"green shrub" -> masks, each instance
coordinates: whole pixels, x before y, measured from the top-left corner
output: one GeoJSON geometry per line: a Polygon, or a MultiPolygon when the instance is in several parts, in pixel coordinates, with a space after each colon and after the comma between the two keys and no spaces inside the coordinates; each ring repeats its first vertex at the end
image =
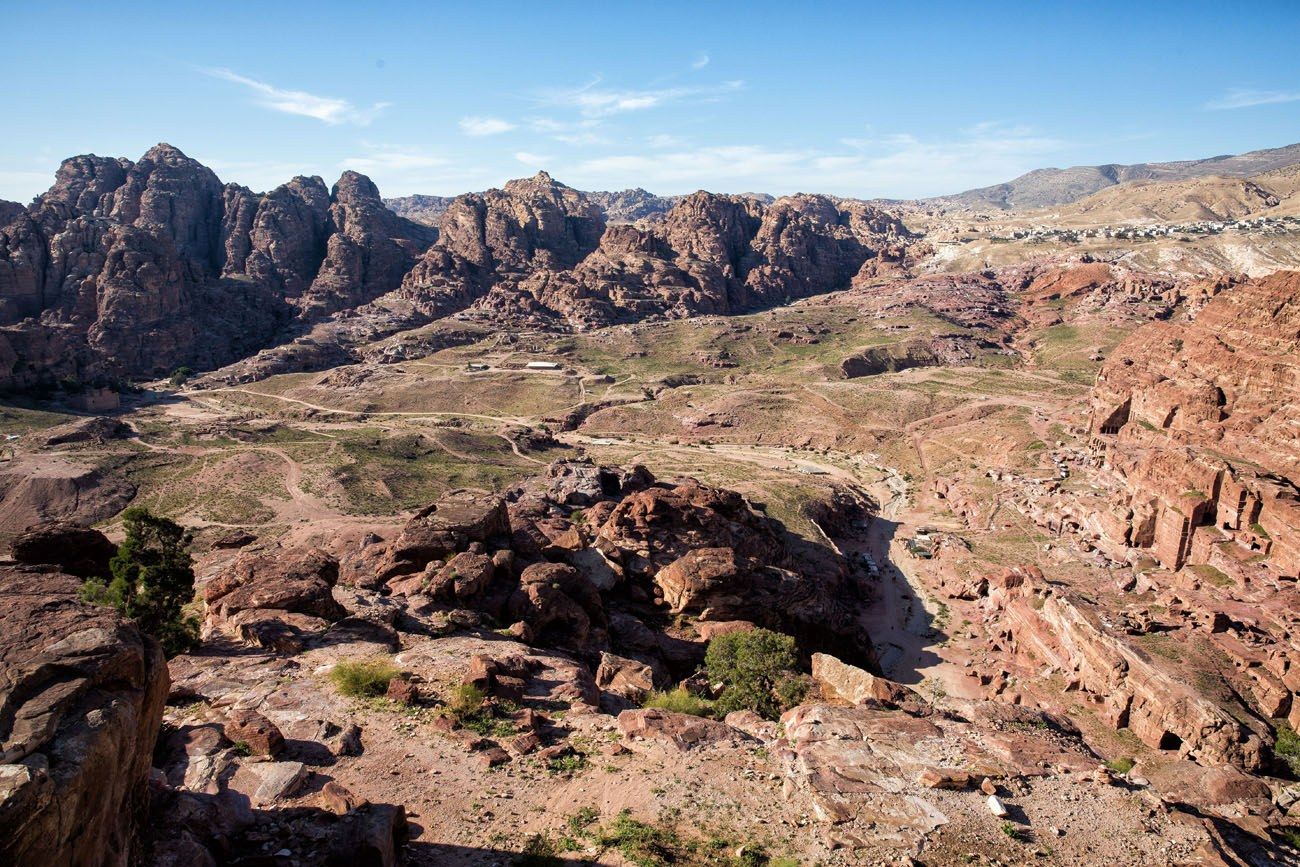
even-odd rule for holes
{"type": "Polygon", "coordinates": [[[711,640],[707,650],[705,663],[710,679],[723,684],[723,691],[715,703],[715,709],[721,715],[737,710],[751,710],[768,719],[775,719],[792,704],[786,703],[794,696],[803,697],[798,688],[790,681],[800,679],[795,669],[799,662],[794,638],[764,629],[755,630],[725,634],[711,640]]]}
{"type": "Polygon", "coordinates": [[[656,708],[674,712],[704,717],[712,716],[713,710],[712,703],[693,694],[683,687],[678,687],[668,691],[659,691],[651,692],[644,700],[642,706],[648,708],[656,708]]]}
{"type": "Polygon", "coordinates": [[[571,752],[549,760],[547,764],[547,770],[553,773],[561,774],[566,773],[575,773],[587,766],[587,758],[585,754],[578,752],[571,752]]]}
{"type": "Polygon", "coordinates": [[[155,516],[142,507],[133,507],[122,513],[126,536],[110,563],[111,580],[89,579],[81,588],[82,599],[96,604],[109,605],[136,622],[142,631],[158,639],[168,657],[186,652],[199,642],[198,618],[184,610],[194,597],[194,574],[188,548],[191,539],[184,528],[169,519],[155,516]]]}
{"type": "Polygon", "coordinates": [[[568,819],[568,828],[570,832],[575,835],[585,835],[588,829],[599,817],[599,812],[596,808],[589,806],[581,808],[568,819]]]}
{"type": "Polygon", "coordinates": [[[812,686],[811,678],[806,675],[798,674],[790,674],[778,681],[775,691],[777,698],[783,709],[788,709],[797,705],[807,696],[812,686]]]}
{"type": "Polygon", "coordinates": [[[1293,775],[1300,777],[1300,737],[1290,725],[1284,721],[1278,721],[1276,731],[1274,750],[1274,756],[1288,765],[1293,775]]]}
{"type": "Polygon", "coordinates": [[[391,681],[400,674],[400,670],[385,659],[371,659],[369,660],[351,660],[339,662],[329,673],[329,679],[339,693],[346,696],[357,698],[368,698],[381,696],[385,694],[391,681]]]}
{"type": "Polygon", "coordinates": [[[473,684],[460,684],[453,692],[452,700],[447,703],[447,710],[455,717],[459,719],[473,714],[481,710],[486,700],[486,692],[473,684]]]}
{"type": "Polygon", "coordinates": [[[628,861],[641,867],[656,867],[677,862],[681,843],[676,834],[671,831],[634,819],[627,810],[620,812],[608,827],[600,829],[596,838],[597,844],[605,848],[616,848],[628,861]]]}
{"type": "Polygon", "coordinates": [[[761,843],[749,843],[738,848],[735,841],[721,836],[703,840],[681,836],[673,826],[661,820],[655,825],[635,819],[624,809],[610,823],[585,834],[594,844],[604,850],[615,849],[622,855],[624,860],[639,867],[666,867],[670,865],[698,865],[702,867],[800,867],[797,860],[785,857],[772,857],[761,843]]]}
{"type": "Polygon", "coordinates": [[[178,387],[184,384],[190,378],[194,375],[193,369],[187,366],[181,366],[174,370],[169,379],[169,384],[174,387],[178,387]]]}

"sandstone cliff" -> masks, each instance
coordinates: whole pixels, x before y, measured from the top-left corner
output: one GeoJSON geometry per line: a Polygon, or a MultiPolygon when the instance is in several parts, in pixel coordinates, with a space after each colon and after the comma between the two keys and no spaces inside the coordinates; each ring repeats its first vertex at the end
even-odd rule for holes
{"type": "Polygon", "coordinates": [[[139,858],[138,823],[147,807],[147,779],[170,680],[160,647],[110,610],[77,601],[81,579],[40,567],[9,566],[0,570],[6,601],[0,613],[0,734],[4,742],[0,771],[0,861],[7,864],[116,865],[124,867],[139,858]]]}
{"type": "Polygon", "coordinates": [[[601,208],[580,193],[541,173],[531,179],[510,182],[504,189],[457,198],[441,217],[441,237],[404,281],[400,295],[420,309],[434,314],[472,304],[474,315],[492,320],[527,320],[583,328],[660,316],[674,317],[743,311],[844,287],[880,249],[912,237],[904,225],[893,216],[861,202],[836,203],[826,196],[791,196],[766,205],[751,197],[695,193],[679,201],[659,224],[607,226],[601,208]]]}
{"type": "Polygon", "coordinates": [[[397,217],[384,207],[373,184],[360,175],[347,172],[330,192],[319,178],[298,178],[266,195],[222,183],[211,170],[169,145],[159,144],[136,162],[88,155],[65,160],[51,189],[27,208],[0,212],[0,391],[111,379],[160,376],[179,366],[214,367],[245,356],[281,337],[289,324],[361,304],[395,288],[435,233],[397,217]]]}
{"type": "Polygon", "coordinates": [[[1117,348],[1102,370],[1092,396],[1091,427],[1094,443],[1126,488],[1116,530],[1106,540],[1114,549],[1149,548],[1166,567],[1180,568],[1199,546],[1231,546],[1265,555],[1270,568],[1279,576],[1300,576],[1300,460],[1294,448],[1300,425],[1300,273],[1285,272],[1243,283],[1216,296],[1191,323],[1157,322],[1143,327],[1117,348]]]}

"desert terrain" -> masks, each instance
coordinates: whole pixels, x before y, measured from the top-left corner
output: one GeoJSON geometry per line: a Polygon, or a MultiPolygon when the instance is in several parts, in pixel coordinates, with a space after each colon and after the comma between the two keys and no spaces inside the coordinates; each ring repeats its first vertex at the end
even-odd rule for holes
{"type": "Polygon", "coordinates": [[[266,195],[235,187],[166,144],[139,160],[69,159],[48,195],[0,228],[0,449],[0,569],[19,602],[5,612],[4,858],[46,864],[96,846],[147,853],[149,864],[998,864],[1299,864],[1300,406],[1300,223],[1295,169],[1245,161],[1241,173],[1139,176],[1067,201],[1007,209],[980,198],[901,202],[795,197],[586,195],[542,174],[399,216],[363,176],[295,180],[266,195]],[[200,643],[164,661],[153,640],[76,597],[82,580],[104,573],[129,507],[142,507],[190,531],[200,643]],[[723,637],[772,632],[793,640],[798,696],[734,710],[706,658],[723,637]],[[98,799],[104,773],[125,781],[91,834],[73,831],[59,810],[98,799]],[[341,671],[383,678],[370,694],[345,686],[341,671]]]}

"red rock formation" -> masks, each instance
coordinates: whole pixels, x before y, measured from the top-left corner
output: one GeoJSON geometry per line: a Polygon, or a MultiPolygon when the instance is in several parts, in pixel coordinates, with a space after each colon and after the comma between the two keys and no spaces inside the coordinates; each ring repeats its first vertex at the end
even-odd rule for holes
{"type": "Polygon", "coordinates": [[[240,358],[274,341],[294,317],[312,317],[360,305],[394,289],[434,236],[433,230],[404,221],[386,209],[369,179],[347,172],[330,195],[319,178],[297,178],[265,196],[220,181],[212,171],[169,145],[159,144],[134,163],[84,155],[63,162],[53,187],[22,213],[6,208],[0,227],[0,367],[0,390],[26,389],[71,380],[84,383],[103,378],[162,375],[180,365],[212,367],[240,358]]]}
{"type": "Polygon", "coordinates": [[[1261,769],[1266,757],[1264,740],[1225,709],[1203,697],[1178,671],[1116,632],[1104,610],[1082,596],[1050,586],[1036,569],[1014,569],[988,578],[987,605],[993,615],[1000,644],[1014,656],[1023,654],[1037,666],[1047,664],[1067,678],[1067,689],[1077,689],[1092,701],[1100,718],[1116,728],[1128,728],[1152,748],[1175,751],[1204,764],[1232,763],[1251,770],[1261,769]]]}
{"type": "Polygon", "coordinates": [[[862,202],[837,205],[825,196],[794,196],[765,206],[755,198],[698,192],[680,200],[660,223],[648,226],[606,225],[599,207],[578,192],[540,173],[534,178],[508,183],[504,189],[457,198],[440,218],[442,236],[407,279],[400,295],[422,310],[443,312],[473,303],[476,314],[490,318],[536,317],[539,321],[587,327],[664,316],[736,312],[845,286],[877,248],[911,237],[899,220],[862,202]]]}
{"type": "Polygon", "coordinates": [[[0,570],[5,602],[0,611],[0,732],[4,772],[0,786],[0,862],[8,864],[127,865],[140,857],[137,834],[148,803],[147,779],[170,681],[159,645],[122,620],[112,609],[78,602],[81,578],[12,566],[0,570]]]}
{"type": "Polygon", "coordinates": [[[1289,272],[1249,281],[1215,297],[1191,323],[1156,322],[1141,328],[1116,349],[1101,371],[1092,397],[1091,424],[1093,443],[1124,484],[1125,493],[1118,506],[1117,532],[1104,540],[1114,549],[1149,548],[1168,568],[1180,568],[1200,545],[1234,544],[1264,554],[1276,575],[1300,577],[1300,452],[1295,445],[1300,422],[1300,273],[1289,272]]]}

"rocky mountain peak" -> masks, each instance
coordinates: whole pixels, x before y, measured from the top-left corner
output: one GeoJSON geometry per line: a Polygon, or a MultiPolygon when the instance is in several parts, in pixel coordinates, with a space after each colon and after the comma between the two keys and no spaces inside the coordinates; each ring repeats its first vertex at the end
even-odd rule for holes
{"type": "Polygon", "coordinates": [[[150,162],[173,165],[191,163],[198,164],[178,148],[166,142],[160,142],[149,149],[141,158],[141,162],[150,162]]]}
{"type": "Polygon", "coordinates": [[[372,201],[380,202],[380,195],[377,187],[369,177],[352,170],[345,170],[331,191],[331,198],[336,201],[348,204],[353,204],[365,201],[372,201]]]}
{"type": "Polygon", "coordinates": [[[131,161],[123,158],[109,158],[89,154],[72,157],[63,161],[57,172],[54,185],[37,200],[43,203],[61,203],[83,212],[96,213],[107,204],[110,209],[112,203],[106,203],[104,199],[125,183],[128,172],[135,166],[131,161]]]}
{"type": "Polygon", "coordinates": [[[512,180],[505,184],[501,191],[514,196],[525,197],[543,196],[556,201],[563,199],[572,201],[585,200],[583,193],[555,179],[548,172],[540,171],[532,177],[512,180]]]}

